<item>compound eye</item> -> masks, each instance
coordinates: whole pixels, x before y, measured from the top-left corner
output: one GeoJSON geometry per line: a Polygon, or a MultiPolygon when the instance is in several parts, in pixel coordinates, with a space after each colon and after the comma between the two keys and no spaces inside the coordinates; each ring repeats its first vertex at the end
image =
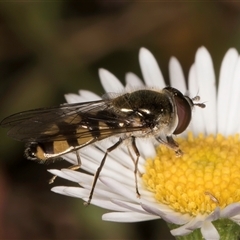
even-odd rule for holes
{"type": "Polygon", "coordinates": [[[174,97],[176,105],[178,118],[178,124],[174,132],[174,134],[179,134],[183,132],[188,126],[190,122],[192,115],[192,107],[185,97],[179,92],[181,94],[177,94],[175,93],[174,97]]]}

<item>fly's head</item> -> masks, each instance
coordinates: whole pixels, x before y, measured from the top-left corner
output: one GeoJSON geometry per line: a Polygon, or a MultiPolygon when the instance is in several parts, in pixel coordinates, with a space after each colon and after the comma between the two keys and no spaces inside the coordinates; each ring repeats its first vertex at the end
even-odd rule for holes
{"type": "Polygon", "coordinates": [[[192,110],[194,106],[197,106],[201,108],[205,108],[205,104],[203,103],[197,103],[200,99],[199,95],[193,98],[192,99],[187,96],[183,95],[180,91],[174,88],[170,87],[167,87],[162,90],[166,93],[171,96],[170,98],[172,103],[173,109],[173,116],[172,120],[173,124],[169,123],[170,126],[174,126],[172,130],[171,128],[172,134],[179,134],[185,131],[189,124],[191,120],[192,116],[192,110]]]}

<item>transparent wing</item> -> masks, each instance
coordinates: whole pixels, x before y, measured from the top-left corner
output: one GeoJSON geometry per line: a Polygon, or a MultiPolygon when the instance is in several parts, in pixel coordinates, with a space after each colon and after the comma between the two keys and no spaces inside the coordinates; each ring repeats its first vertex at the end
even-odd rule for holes
{"type": "Polygon", "coordinates": [[[111,105],[111,100],[107,99],[103,100],[89,102],[61,105],[57,107],[36,109],[17,113],[2,120],[1,125],[3,127],[9,128],[8,135],[17,140],[25,142],[43,142],[69,140],[79,138],[87,138],[97,136],[96,139],[100,140],[117,134],[135,131],[138,131],[143,128],[141,126],[133,127],[121,127],[129,120],[123,116],[116,113],[111,105]]]}

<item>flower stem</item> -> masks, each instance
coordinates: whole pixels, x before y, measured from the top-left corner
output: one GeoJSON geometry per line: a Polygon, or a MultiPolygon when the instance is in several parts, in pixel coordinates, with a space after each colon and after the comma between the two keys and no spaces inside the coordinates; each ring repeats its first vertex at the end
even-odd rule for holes
{"type": "MultiPolygon", "coordinates": [[[[220,239],[223,240],[236,240],[240,239],[240,226],[236,223],[228,219],[220,219],[218,220],[213,222],[213,224],[217,230],[220,236],[220,239]]],[[[181,236],[176,236],[176,239],[179,240],[202,240],[203,238],[200,229],[196,229],[191,233],[187,235],[181,236]]],[[[168,225],[171,230],[180,226],[178,226],[174,224],[168,224],[168,225]]]]}

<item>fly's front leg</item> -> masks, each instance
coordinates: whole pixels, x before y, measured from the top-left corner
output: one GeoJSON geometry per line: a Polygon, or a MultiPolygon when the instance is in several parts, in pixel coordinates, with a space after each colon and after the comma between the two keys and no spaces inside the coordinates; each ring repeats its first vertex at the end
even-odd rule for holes
{"type": "Polygon", "coordinates": [[[123,139],[119,138],[118,142],[117,142],[113,145],[107,149],[102,160],[101,161],[100,165],[97,170],[94,176],[94,177],[91,190],[89,196],[88,201],[83,204],[85,205],[89,205],[92,199],[95,187],[100,174],[103,167],[108,154],[109,153],[118,147],[123,141],[123,139]]]}
{"type": "Polygon", "coordinates": [[[137,174],[138,172],[138,165],[140,154],[138,149],[136,145],[135,137],[132,136],[131,138],[132,142],[132,147],[135,153],[137,158],[136,159],[134,162],[134,172],[135,180],[136,194],[138,198],[140,198],[140,194],[138,188],[137,174]]]}
{"type": "Polygon", "coordinates": [[[179,157],[183,155],[183,153],[179,147],[179,145],[174,140],[172,137],[173,136],[168,136],[165,138],[167,138],[167,142],[168,144],[167,145],[174,150],[177,157],[179,157]]]}
{"type": "MultiPolygon", "coordinates": [[[[76,149],[75,151],[77,159],[77,164],[75,165],[71,165],[73,166],[68,167],[68,169],[76,171],[74,170],[76,170],[80,169],[81,165],[81,159],[78,151],[76,149]]],[[[55,180],[57,177],[55,174],[49,181],[49,184],[52,184],[55,180]]]]}
{"type": "Polygon", "coordinates": [[[177,157],[182,156],[183,154],[183,153],[179,147],[178,143],[174,141],[173,137],[171,136],[166,136],[166,138],[167,142],[163,140],[162,139],[161,137],[157,137],[156,140],[162,144],[163,144],[170,148],[174,150],[177,157]]]}

